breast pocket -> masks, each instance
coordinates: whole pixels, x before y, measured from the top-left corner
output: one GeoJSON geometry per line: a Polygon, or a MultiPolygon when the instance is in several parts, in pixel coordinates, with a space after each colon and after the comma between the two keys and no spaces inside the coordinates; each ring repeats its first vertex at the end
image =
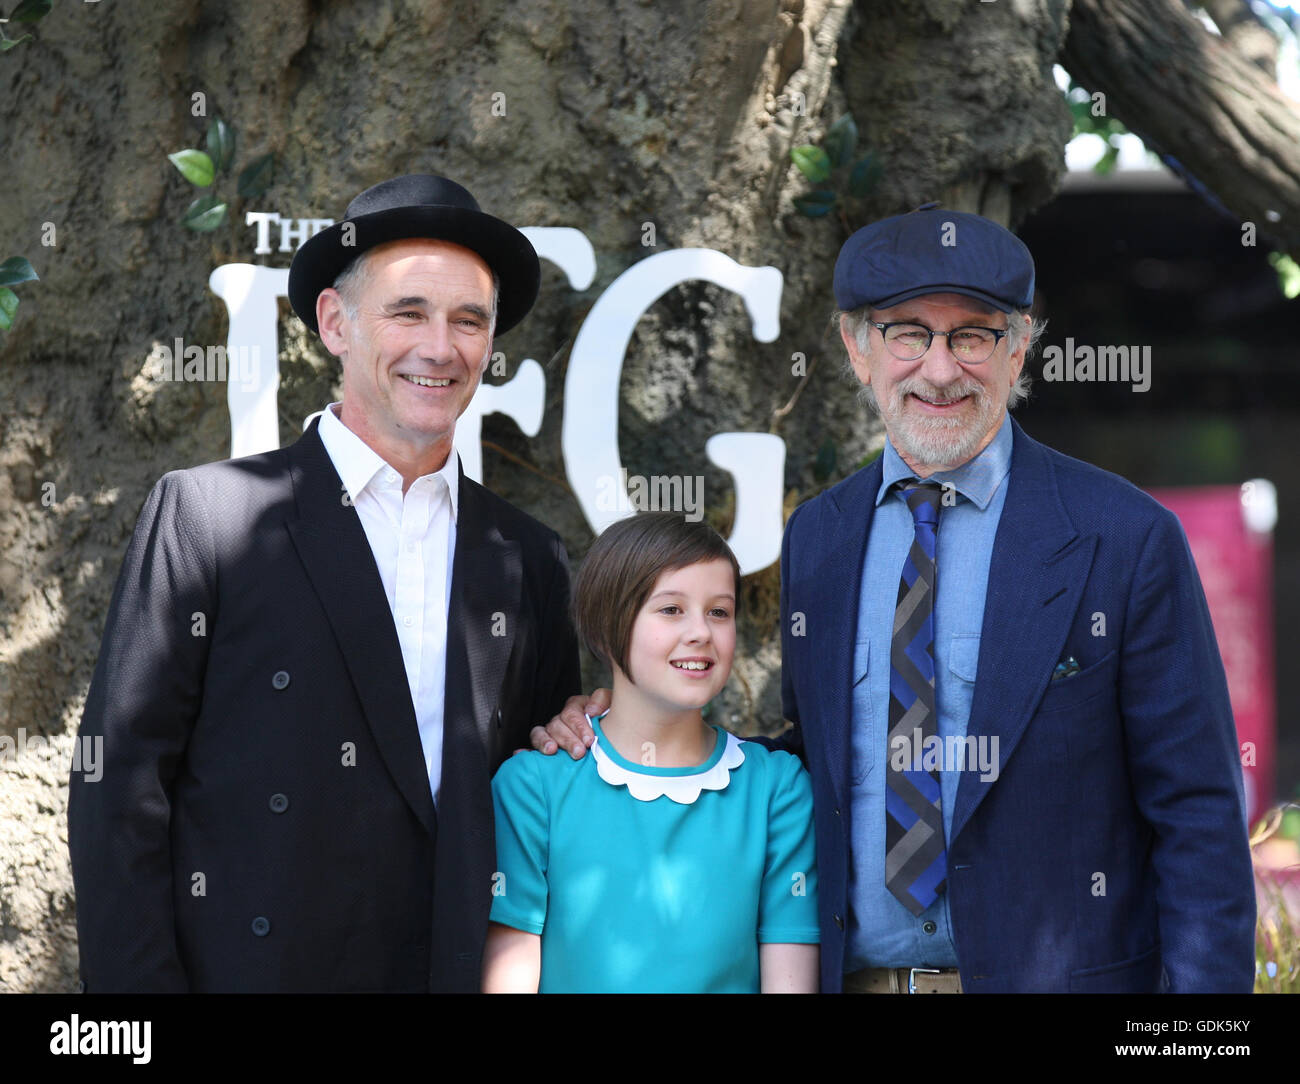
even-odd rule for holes
{"type": "Polygon", "coordinates": [[[854,665],[854,685],[852,691],[851,778],[853,784],[858,785],[866,779],[877,760],[876,746],[885,744],[886,736],[883,724],[887,711],[887,703],[879,703],[880,697],[872,696],[872,682],[870,641],[862,641],[855,644],[854,665]]]}
{"type": "Polygon", "coordinates": [[[963,682],[973,686],[977,674],[980,644],[980,635],[954,634],[949,641],[948,662],[949,672],[963,682]]]}
{"type": "Polygon", "coordinates": [[[973,701],[980,649],[980,635],[954,634],[947,639],[946,661],[945,667],[937,672],[936,702],[941,715],[956,724],[961,732],[965,729],[973,701]]]}
{"type": "Polygon", "coordinates": [[[1107,693],[1114,698],[1118,668],[1118,653],[1113,649],[1099,661],[1074,674],[1050,682],[1038,709],[1039,714],[1069,709],[1079,706],[1107,693]]]}

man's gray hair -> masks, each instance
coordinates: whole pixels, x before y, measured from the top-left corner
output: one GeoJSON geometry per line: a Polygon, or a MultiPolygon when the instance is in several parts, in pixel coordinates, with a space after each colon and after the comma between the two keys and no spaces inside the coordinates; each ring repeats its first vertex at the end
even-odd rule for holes
{"type": "MultiPolygon", "coordinates": [[[[1029,374],[1028,361],[1032,356],[1046,327],[1046,321],[1032,316],[1028,310],[1014,309],[1008,316],[1008,351],[1014,353],[1023,343],[1026,347],[1025,362],[1016,381],[1010,386],[1006,405],[1008,410],[1012,410],[1028,397],[1032,379],[1029,374]],[[1028,325],[1023,321],[1025,316],[1032,317],[1028,325]]],[[[837,326],[843,316],[861,354],[868,356],[871,351],[870,339],[872,312],[870,304],[851,311],[837,311],[832,318],[837,326]]],[[[869,385],[862,385],[860,395],[863,400],[874,407],[874,396],[869,385]]],[[[847,372],[857,381],[857,376],[846,356],[845,364],[847,372]]]]}
{"type": "MultiPolygon", "coordinates": [[[[359,299],[370,279],[369,258],[372,250],[367,250],[353,259],[336,278],[332,287],[339,293],[344,310],[349,320],[355,321],[359,310],[359,299]]],[[[499,291],[499,276],[492,270],[491,332],[495,330],[498,309],[499,291]]]]}

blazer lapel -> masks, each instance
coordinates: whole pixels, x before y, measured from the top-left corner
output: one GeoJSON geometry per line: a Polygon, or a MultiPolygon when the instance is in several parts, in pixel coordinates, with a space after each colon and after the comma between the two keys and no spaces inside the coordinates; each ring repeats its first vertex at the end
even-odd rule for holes
{"type": "Polygon", "coordinates": [[[1060,496],[1054,471],[1045,450],[1013,422],[1013,450],[1006,497],[991,558],[975,687],[967,734],[998,739],[998,772],[987,782],[974,772],[962,772],[954,809],[952,837],[956,837],[1001,773],[1024,732],[1058,662],[1089,573],[1097,542],[1095,536],[1081,536],[1070,521],[1060,496]]]}
{"type": "Polygon", "coordinates": [[[844,486],[828,491],[824,522],[818,526],[826,544],[816,552],[817,567],[803,566],[802,573],[808,577],[806,611],[818,625],[807,630],[817,660],[821,699],[825,706],[826,748],[839,807],[847,810],[851,753],[850,744],[855,676],[852,672],[866,543],[873,522],[876,496],[882,479],[882,464],[880,458],[852,476],[844,486]]]}
{"type": "MultiPolygon", "coordinates": [[[[487,757],[504,677],[514,642],[522,594],[522,565],[518,541],[504,539],[487,506],[484,490],[465,478],[462,467],[458,500],[457,534],[448,619],[444,759],[444,779],[448,765],[448,755],[456,753],[458,742],[471,742],[476,760],[481,758],[484,778],[489,778],[487,757]]],[[[470,745],[459,751],[470,753],[470,745]]]]}
{"type": "Polygon", "coordinates": [[[286,526],[333,630],[371,730],[390,775],[422,825],[434,835],[436,819],[415,713],[393,619],[368,539],[319,436],[316,422],[288,450],[297,514],[286,526]]]}
{"type": "Polygon", "coordinates": [[[460,473],[455,555],[448,617],[442,781],[438,806],[440,835],[437,847],[431,956],[431,991],[470,991],[478,988],[481,948],[487,925],[487,906],[495,868],[494,814],[490,782],[500,738],[491,729],[500,725],[500,702],[522,606],[522,562],[518,541],[504,539],[491,511],[492,496],[465,477],[460,473]]]}

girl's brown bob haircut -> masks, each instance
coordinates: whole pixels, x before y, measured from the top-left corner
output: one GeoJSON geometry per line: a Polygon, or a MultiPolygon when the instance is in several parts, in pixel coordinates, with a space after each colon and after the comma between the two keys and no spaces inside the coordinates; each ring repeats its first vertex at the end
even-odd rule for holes
{"type": "Polygon", "coordinates": [[[740,595],[740,573],[738,562],[724,539],[704,521],[690,522],[679,512],[643,512],[612,524],[593,543],[577,577],[573,597],[573,614],[576,631],[591,652],[612,667],[616,666],[627,675],[627,658],[633,625],[659,576],[664,572],[718,559],[728,560],[734,571],[736,604],[732,612],[738,614],[740,595]]]}

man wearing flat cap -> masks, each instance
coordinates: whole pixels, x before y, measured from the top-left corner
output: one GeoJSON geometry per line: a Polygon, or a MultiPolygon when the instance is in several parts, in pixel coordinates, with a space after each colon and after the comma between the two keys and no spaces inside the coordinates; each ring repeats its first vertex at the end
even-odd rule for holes
{"type": "Polygon", "coordinates": [[[483,212],[465,188],[439,177],[414,174],[377,184],[354,199],[341,222],[311,238],[295,254],[289,277],[290,304],[342,364],[343,394],[287,449],[167,474],[147,499],[116,586],[80,733],[105,739],[102,779],[71,778],[69,838],[77,896],[82,982],[87,991],[477,991],[495,864],[490,777],[499,764],[579,686],[578,649],[568,620],[568,560],[558,535],[462,475],[453,447],[455,424],[478,386],[495,338],[523,319],[539,291],[538,257],[522,233],[483,212]]]}
{"type": "Polygon", "coordinates": [[[864,392],[885,421],[889,441],[876,461],[796,510],[788,522],[782,556],[783,708],[814,777],[827,990],[907,990],[1131,992],[1251,990],[1255,906],[1235,729],[1209,611],[1177,518],[1123,479],[1057,453],[1029,438],[1007,413],[1024,394],[1023,365],[1033,336],[1034,263],[1026,247],[1004,228],[979,216],[929,208],[860,229],[843,247],[833,277],[842,337],[864,392]],[[791,634],[793,612],[805,613],[806,637],[791,634]]]}
{"type": "MultiPolygon", "coordinates": [[[[781,559],[783,715],[794,724],[781,743],[804,757],[814,784],[824,992],[1249,991],[1253,982],[1255,904],[1236,737],[1223,670],[1201,585],[1177,518],[1123,479],[1062,455],[1029,438],[1007,413],[1025,394],[1024,359],[1039,329],[1028,313],[1034,297],[1034,261],[1020,240],[987,218],[929,207],[860,229],[842,248],[833,277],[842,337],[865,397],[884,419],[888,440],[877,460],[795,510],[787,524],[781,559]]],[[[576,753],[585,734],[569,709],[548,735],[576,753]]]]}

